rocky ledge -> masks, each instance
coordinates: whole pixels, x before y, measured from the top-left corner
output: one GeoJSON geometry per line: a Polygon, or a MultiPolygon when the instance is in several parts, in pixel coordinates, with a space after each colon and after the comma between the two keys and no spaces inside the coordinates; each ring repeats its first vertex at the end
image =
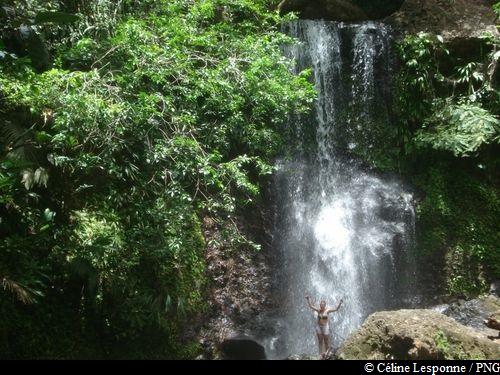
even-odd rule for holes
{"type": "Polygon", "coordinates": [[[496,341],[489,339],[485,333],[465,326],[455,320],[436,311],[430,310],[405,310],[377,312],[369,316],[360,329],[350,336],[337,353],[337,359],[371,359],[375,360],[392,359],[496,359],[500,358],[500,344],[496,341]]]}
{"type": "Polygon", "coordinates": [[[187,334],[187,339],[197,338],[204,352],[198,359],[265,359],[264,350],[251,335],[260,326],[259,319],[263,312],[269,310],[270,292],[270,272],[267,245],[268,240],[265,228],[271,227],[264,209],[258,209],[252,217],[236,217],[234,222],[238,231],[264,245],[262,251],[257,251],[253,248],[243,244],[236,248],[223,233],[231,229],[222,226],[208,216],[203,219],[203,229],[206,245],[206,275],[209,282],[205,293],[207,300],[207,310],[192,327],[193,331],[187,334]]]}
{"type": "Polygon", "coordinates": [[[496,16],[492,9],[494,1],[482,0],[406,0],[400,9],[385,19],[385,22],[389,23],[406,33],[414,34],[420,32],[430,32],[439,34],[447,41],[481,38],[485,32],[489,32],[493,34],[497,34],[496,21],[496,16]]]}
{"type": "Polygon", "coordinates": [[[498,330],[490,327],[485,324],[492,317],[499,321],[500,317],[500,298],[492,294],[492,295],[483,296],[470,300],[458,300],[446,305],[438,306],[438,310],[462,324],[478,331],[489,337],[494,337],[498,336],[498,330]]]}
{"type": "Polygon", "coordinates": [[[346,21],[351,22],[362,21],[368,19],[367,14],[359,6],[348,0],[318,0],[314,1],[308,0],[284,0],[279,4],[278,8],[281,14],[285,14],[291,12],[298,12],[301,18],[308,19],[324,19],[336,21],[346,21]]]}
{"type": "Polygon", "coordinates": [[[277,6],[282,14],[293,12],[298,13],[300,18],[307,19],[322,19],[347,22],[356,22],[370,20],[381,20],[394,26],[404,34],[415,34],[419,32],[430,32],[442,35],[446,41],[476,39],[482,37],[486,31],[498,35],[496,26],[497,18],[492,8],[496,0],[369,0],[284,0],[277,6]]]}

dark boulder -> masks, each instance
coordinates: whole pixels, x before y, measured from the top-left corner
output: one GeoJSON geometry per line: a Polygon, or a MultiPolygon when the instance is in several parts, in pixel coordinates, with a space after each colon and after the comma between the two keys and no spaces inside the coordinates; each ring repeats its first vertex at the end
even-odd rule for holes
{"type": "Polygon", "coordinates": [[[381,19],[390,15],[400,9],[405,0],[352,0],[352,2],[359,6],[366,13],[370,19],[375,19],[373,20],[381,19]]]}
{"type": "Polygon", "coordinates": [[[340,21],[353,22],[366,20],[368,17],[362,9],[351,2],[347,0],[283,0],[280,4],[278,8],[281,14],[285,14],[291,12],[298,12],[301,18],[308,19],[323,19],[335,21],[340,21]]]}
{"type": "Polygon", "coordinates": [[[284,0],[279,4],[279,9],[282,14],[290,12],[297,12],[301,18],[308,19],[323,19],[335,21],[355,22],[380,19],[389,16],[400,8],[405,0],[284,0]]]}
{"type": "Polygon", "coordinates": [[[233,338],[227,339],[220,344],[220,350],[222,354],[223,359],[230,360],[266,360],[266,355],[264,347],[258,343],[252,338],[247,336],[238,336],[233,338]]]}

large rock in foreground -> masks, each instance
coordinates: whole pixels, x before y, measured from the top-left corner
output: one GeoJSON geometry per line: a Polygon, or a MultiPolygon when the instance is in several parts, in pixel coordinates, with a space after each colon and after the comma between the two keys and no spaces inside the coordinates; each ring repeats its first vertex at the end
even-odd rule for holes
{"type": "Polygon", "coordinates": [[[453,319],[433,310],[399,310],[379,312],[370,315],[360,329],[350,336],[337,353],[340,359],[441,359],[500,359],[500,344],[488,339],[484,334],[462,325],[453,319]]]}
{"type": "Polygon", "coordinates": [[[226,340],[221,343],[220,348],[224,359],[231,360],[265,360],[266,356],[264,347],[258,343],[252,338],[247,336],[238,336],[226,340]]]}

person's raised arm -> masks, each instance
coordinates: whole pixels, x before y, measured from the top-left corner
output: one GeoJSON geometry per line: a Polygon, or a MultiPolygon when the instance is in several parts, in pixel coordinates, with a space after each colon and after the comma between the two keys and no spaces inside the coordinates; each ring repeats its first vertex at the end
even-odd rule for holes
{"type": "Polygon", "coordinates": [[[329,313],[335,312],[339,310],[343,302],[343,299],[341,299],[339,303],[335,309],[329,309],[328,312],[329,313]]]}
{"type": "Polygon", "coordinates": [[[306,297],[306,299],[309,307],[313,310],[317,312],[320,310],[317,308],[311,303],[310,298],[307,294],[306,297]]]}

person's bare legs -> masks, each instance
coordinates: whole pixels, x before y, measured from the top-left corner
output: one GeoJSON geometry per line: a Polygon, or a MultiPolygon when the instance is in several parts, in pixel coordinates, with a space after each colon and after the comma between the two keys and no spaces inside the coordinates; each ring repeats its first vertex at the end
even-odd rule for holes
{"type": "Polygon", "coordinates": [[[325,355],[329,350],[330,348],[330,339],[329,335],[325,335],[323,336],[324,338],[324,351],[325,355]]]}
{"type": "Polygon", "coordinates": [[[323,335],[321,333],[317,333],[318,344],[319,350],[319,355],[321,356],[323,352],[323,335]]]}

